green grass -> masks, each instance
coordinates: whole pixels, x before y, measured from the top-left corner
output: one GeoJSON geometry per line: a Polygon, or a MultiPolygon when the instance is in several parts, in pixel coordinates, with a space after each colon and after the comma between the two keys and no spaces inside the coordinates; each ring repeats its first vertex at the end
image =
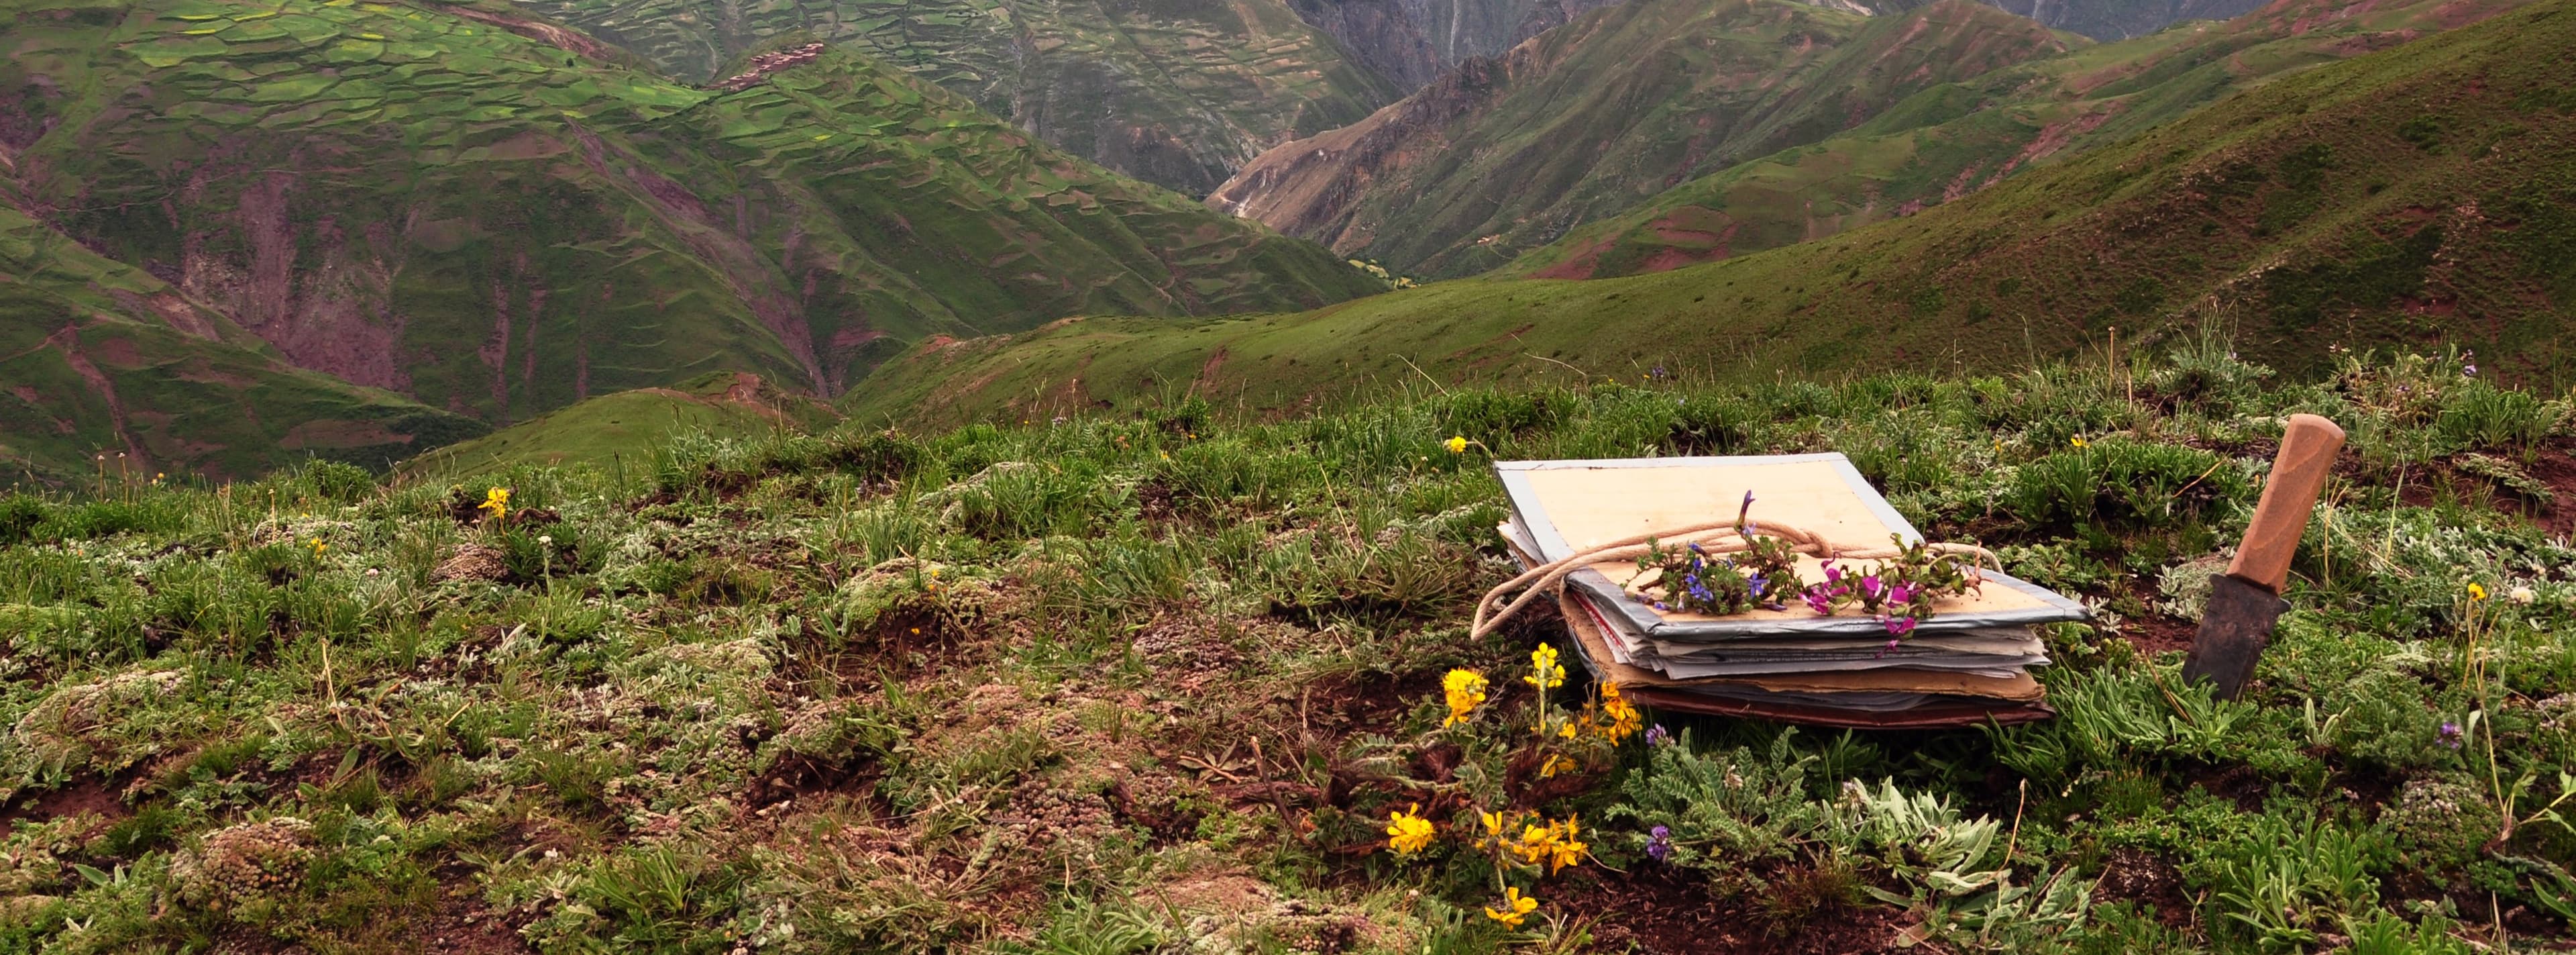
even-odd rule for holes
{"type": "Polygon", "coordinates": [[[2109,348],[2115,327],[2122,347],[2229,336],[2249,357],[2304,375],[2328,367],[2333,349],[2449,342],[2479,350],[2487,370],[2549,390],[2567,383],[2565,265],[2576,221],[2561,213],[2576,190],[2576,111],[2560,101],[2554,63],[2576,47],[2576,20],[2558,0],[2386,50],[2277,78],[2157,128],[1910,216],[1828,238],[1670,272],[1593,281],[1493,280],[1445,282],[1304,313],[1219,321],[1085,320],[1013,336],[921,347],[883,367],[842,400],[856,419],[919,422],[1039,419],[1101,403],[1145,403],[1187,390],[1220,405],[1283,414],[1403,388],[1622,381],[1656,374],[1733,381],[1911,371],[1993,370],[2109,348]],[[2443,139],[2430,149],[2408,138],[2408,122],[2438,115],[2443,139]]]}
{"type": "Polygon", "coordinates": [[[1144,952],[1163,947],[1473,952],[1671,931],[1657,911],[1688,911],[1741,938],[1913,915],[1949,950],[2273,952],[2346,937],[2400,952],[2567,943],[2576,834],[2565,825],[2576,679],[2576,555],[2561,530],[2570,511],[2518,498],[2496,469],[2560,475],[2576,461],[2569,402],[2485,385],[2453,355],[2351,358],[2328,379],[2289,382],[2212,344],[2116,365],[2052,365],[1998,377],[1890,376],[1730,387],[1665,383],[1440,392],[1263,424],[1188,397],[1144,412],[908,434],[861,427],[679,435],[625,468],[520,466],[456,487],[319,462],[249,483],[0,498],[0,814],[0,940],[20,950],[146,952],[292,944],[313,950],[764,951],[1144,952]],[[1545,620],[1467,639],[1468,604],[1508,573],[1492,528],[1505,511],[1486,458],[1842,450],[1927,534],[1997,548],[2010,570],[2084,598],[2096,619],[2051,630],[2053,722],[2007,730],[1861,735],[1647,713],[1673,741],[1547,736],[1575,773],[1534,788],[1530,720],[1603,712],[1575,678],[1543,707],[1520,679],[1545,620]],[[2218,704],[2179,684],[2169,598],[2242,532],[2283,414],[2328,413],[2353,440],[2294,564],[2290,611],[2245,700],[2218,704]],[[1513,804],[1534,824],[1579,819],[1574,865],[1554,874],[1476,850],[1474,810],[1513,804]],[[1485,674],[1492,697],[1449,728],[1438,682],[1453,666],[1485,674]],[[1421,853],[1387,852],[1388,814],[1414,810],[1439,828],[1421,853]],[[1541,901],[1517,933],[1482,915],[1504,883],[1541,901]],[[476,511],[490,486],[512,491],[506,519],[476,511]],[[1678,847],[1668,862],[1647,853],[1658,825],[1678,847]]]}

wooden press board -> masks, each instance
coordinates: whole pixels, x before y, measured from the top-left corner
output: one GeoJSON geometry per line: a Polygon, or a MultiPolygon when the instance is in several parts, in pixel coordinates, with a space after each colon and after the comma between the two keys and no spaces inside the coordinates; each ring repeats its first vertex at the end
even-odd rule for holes
{"type": "MultiPolygon", "coordinates": [[[[1891,547],[1890,534],[1908,543],[1923,539],[1839,452],[1801,455],[1496,462],[1495,467],[1517,518],[1549,561],[1601,544],[1663,529],[1732,522],[1748,489],[1756,499],[1751,512],[1757,535],[1764,520],[1778,520],[1815,533],[1846,549],[1891,547]]],[[[1585,591],[1605,613],[1619,614],[1634,629],[1661,639],[1702,640],[1793,634],[1862,634],[1884,631],[1881,623],[1853,608],[1835,616],[1820,616],[1798,604],[1783,612],[1760,609],[1721,618],[1658,610],[1629,594],[1620,585],[1637,575],[1633,559],[1595,564],[1569,576],[1568,583],[1585,591]]],[[[2082,619],[2086,610],[2070,599],[1989,568],[1981,589],[1939,606],[1927,629],[1986,627],[2082,619]]],[[[1802,558],[1800,576],[1809,583],[1823,580],[1820,558],[1802,558]]],[[[1846,560],[1843,565],[1854,570],[1871,562],[1846,560]]]]}

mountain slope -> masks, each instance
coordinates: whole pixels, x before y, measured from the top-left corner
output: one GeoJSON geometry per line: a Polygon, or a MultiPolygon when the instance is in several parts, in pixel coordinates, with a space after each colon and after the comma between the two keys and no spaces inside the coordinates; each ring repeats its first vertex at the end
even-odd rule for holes
{"type": "Polygon", "coordinates": [[[2245,356],[2294,372],[2315,372],[2333,345],[2469,345],[2492,375],[2563,373],[2576,300],[2576,104],[2562,67],[2576,52],[2576,0],[2550,0],[2470,27],[2277,79],[2130,140],[2021,175],[1959,201],[1835,237],[1669,272],[1592,282],[1459,280],[1299,315],[1222,322],[1082,321],[1010,338],[928,342],[882,369],[844,405],[860,418],[946,419],[1039,414],[1157,393],[1180,382],[1215,401],[1281,409],[1395,382],[1519,381],[1588,376],[1842,374],[1889,368],[2001,367],[2096,345],[2117,325],[2125,346],[2196,329],[2231,335],[2245,356]]]}
{"type": "Polygon", "coordinates": [[[1047,147],[941,88],[842,51],[799,50],[766,57],[767,71],[718,92],[689,88],[591,57],[595,41],[496,6],[352,4],[345,0],[49,0],[17,14],[11,59],[0,70],[0,113],[29,210],[100,253],[151,272],[275,346],[293,363],[501,424],[598,393],[677,382],[713,370],[748,370],[809,394],[836,395],[855,372],[919,336],[1012,330],[1081,311],[1216,312],[1321,304],[1369,291],[1372,282],[1321,250],[1212,213],[1180,195],[1118,177],[1047,147]]]}
{"type": "Polygon", "coordinates": [[[1341,42],[1361,64],[1393,83],[1400,92],[1409,93],[1431,83],[1448,70],[1470,58],[1497,56],[1529,38],[1573,20],[1576,16],[1619,0],[1288,0],[1292,8],[1307,21],[1341,42]]]}
{"type": "Polygon", "coordinates": [[[2226,20],[2263,7],[2263,0],[1988,0],[2001,9],[2039,21],[2046,26],[2104,40],[2116,40],[2150,34],[2184,20],[2226,20]]]}
{"type": "Polygon", "coordinates": [[[1693,176],[1849,128],[1918,90],[2066,49],[2067,42],[2028,22],[1965,0],[1948,0],[1894,17],[1870,18],[1778,0],[1641,0],[1594,12],[1492,60],[1477,60],[1357,125],[1271,149],[1210,197],[1211,204],[1400,270],[1454,276],[1492,268],[1582,222],[1613,214],[1693,176]]]}
{"type": "Polygon", "coordinates": [[[1735,166],[1677,186],[1640,205],[1587,225],[1501,269],[1501,274],[1564,278],[1606,277],[1662,270],[1817,238],[1954,199],[2073,152],[2123,140],[2227,94],[2294,71],[2376,50],[2516,7],[2522,0],[2290,0],[2236,21],[2178,29],[2133,41],[2099,46],[1934,88],[1847,133],[1735,166]]]}
{"type": "Polygon", "coordinates": [[[1245,0],[1223,4],[1171,2],[1065,3],[1046,0],[802,0],[792,3],[739,4],[725,0],[519,0],[526,8],[563,20],[640,54],[671,74],[696,83],[715,80],[744,52],[792,34],[812,36],[869,55],[938,83],[1054,144],[1117,171],[1198,196],[1204,194],[1252,156],[1280,142],[1355,122],[1400,94],[1278,0],[1245,0]]]}
{"type": "Polygon", "coordinates": [[[0,424],[0,483],[87,481],[100,468],[147,478],[160,471],[225,478],[247,476],[312,455],[376,467],[485,430],[478,422],[288,365],[248,334],[148,274],[103,258],[0,202],[0,424]]]}

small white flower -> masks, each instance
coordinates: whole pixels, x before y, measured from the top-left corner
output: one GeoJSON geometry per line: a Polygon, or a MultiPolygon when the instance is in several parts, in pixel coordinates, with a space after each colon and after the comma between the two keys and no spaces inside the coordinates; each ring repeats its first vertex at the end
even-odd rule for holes
{"type": "Polygon", "coordinates": [[[538,538],[538,542],[542,545],[552,545],[555,541],[550,535],[542,535],[538,538]]]}
{"type": "Polygon", "coordinates": [[[2533,603],[2535,596],[2534,590],[2527,586],[2518,586],[2507,592],[2508,599],[2517,604],[2526,605],[2533,603]]]}
{"type": "Polygon", "coordinates": [[[372,577],[379,576],[381,570],[374,568],[369,568],[365,570],[364,575],[368,577],[372,577]]]}

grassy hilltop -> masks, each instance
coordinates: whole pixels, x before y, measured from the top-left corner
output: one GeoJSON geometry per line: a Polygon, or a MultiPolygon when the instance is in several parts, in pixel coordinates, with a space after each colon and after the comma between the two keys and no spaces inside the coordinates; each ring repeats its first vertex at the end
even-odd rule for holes
{"type": "Polygon", "coordinates": [[[912,421],[1016,420],[1188,390],[1218,403],[1286,413],[1400,383],[1438,385],[1580,381],[1665,372],[1724,378],[2008,368],[2107,344],[2113,327],[2130,343],[2188,338],[2198,329],[2230,335],[2249,357],[2307,376],[2329,367],[2332,346],[2466,344],[2482,351],[2491,372],[2564,381],[2570,316],[2576,308],[2576,101],[2559,66],[2576,52],[2576,3],[2549,0],[2464,28],[2277,78],[2150,130],[1909,216],[1824,239],[1674,271],[1594,281],[1448,281],[1303,313],[1220,321],[1089,320],[1057,323],[1017,336],[928,341],[878,370],[843,401],[855,417],[912,421]]]}
{"type": "Polygon", "coordinates": [[[2470,953],[2575,941],[2576,583],[2576,445],[2569,398],[2497,388],[2453,357],[2349,358],[2329,380],[2286,384],[2212,346],[2151,360],[1945,380],[1909,375],[1748,387],[1612,384],[1518,392],[1462,390],[1267,424],[1232,423],[1195,398],[1146,413],[917,434],[854,427],[744,439],[684,435],[623,471],[521,467],[469,485],[381,485],[357,469],[323,462],[250,484],[97,487],[98,497],[0,497],[0,947],[28,951],[1051,952],[1886,951],[1915,938],[1949,951],[2470,953]],[[1541,702],[1521,677],[1552,622],[1536,616],[1483,642],[1464,637],[1469,602],[1508,573],[1492,531],[1503,511],[1488,458],[1842,450],[1927,534],[1994,546],[2014,573],[2084,596],[2095,621],[2052,629],[2054,722],[1982,733],[1834,734],[1648,712],[1629,718],[1572,679],[1541,702]],[[2250,511],[2282,414],[2324,412],[2354,436],[2296,561],[2289,614],[2245,701],[2216,704],[2176,679],[2197,596],[2250,511]],[[1455,667],[1488,677],[1490,696],[1447,727],[1441,681],[1455,667]],[[1551,866],[1478,845],[1483,810],[1551,866]],[[1590,718],[1571,738],[1529,731],[1542,709],[1590,718]],[[1428,823],[1419,849],[1390,850],[1391,814],[1428,823]],[[1497,919],[1506,888],[1536,901],[1516,929],[1497,919]],[[476,505],[506,488],[506,517],[476,505]]]}

